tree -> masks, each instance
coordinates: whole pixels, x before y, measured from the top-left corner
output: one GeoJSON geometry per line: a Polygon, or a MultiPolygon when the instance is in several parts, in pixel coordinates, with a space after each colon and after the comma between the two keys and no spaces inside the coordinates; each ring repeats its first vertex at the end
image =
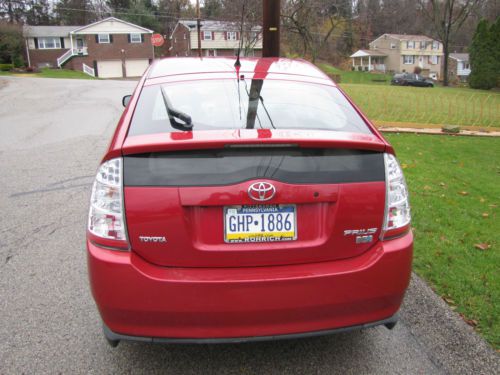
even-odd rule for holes
{"type": "Polygon", "coordinates": [[[50,25],[52,22],[52,15],[50,9],[50,5],[48,0],[26,0],[25,3],[26,7],[25,12],[26,23],[30,25],[50,25]]]}
{"type": "Polygon", "coordinates": [[[343,22],[339,8],[336,2],[321,0],[308,1],[304,0],[289,0],[286,4],[283,15],[284,25],[288,31],[298,36],[302,42],[303,50],[303,55],[310,55],[313,62],[315,62],[319,55],[325,48],[328,44],[333,33],[343,22]]]}
{"type": "Polygon", "coordinates": [[[13,24],[1,22],[0,25],[0,63],[4,63],[13,64],[17,67],[20,67],[24,64],[23,57],[24,42],[20,25],[13,24]]]}
{"type": "Polygon", "coordinates": [[[495,39],[495,32],[498,33],[495,25],[491,26],[487,20],[481,20],[478,25],[470,48],[470,55],[471,73],[469,77],[469,84],[471,88],[488,90],[496,86],[498,77],[498,62],[495,60],[498,56],[498,51],[494,48],[500,48],[500,39],[495,39]]]}
{"type": "Polygon", "coordinates": [[[450,45],[453,41],[457,32],[474,9],[480,4],[481,0],[417,0],[423,12],[431,21],[436,34],[443,44],[443,85],[447,87],[449,83],[448,70],[448,62],[450,51],[450,45]]]}
{"type": "Polygon", "coordinates": [[[149,0],[132,0],[128,9],[124,13],[120,15],[120,18],[130,22],[152,30],[159,30],[160,26],[157,16],[157,7],[149,0]]]}
{"type": "Polygon", "coordinates": [[[0,18],[5,19],[10,23],[18,23],[22,21],[24,14],[26,6],[24,2],[16,0],[0,0],[0,18]]]}
{"type": "Polygon", "coordinates": [[[221,16],[221,14],[223,10],[223,4],[221,0],[205,0],[204,3],[202,10],[202,17],[205,19],[215,19],[221,16]]]}
{"type": "Polygon", "coordinates": [[[85,25],[95,21],[96,19],[95,15],[92,11],[91,7],[90,0],[58,0],[54,7],[54,12],[58,23],[64,25],[85,25]]]}

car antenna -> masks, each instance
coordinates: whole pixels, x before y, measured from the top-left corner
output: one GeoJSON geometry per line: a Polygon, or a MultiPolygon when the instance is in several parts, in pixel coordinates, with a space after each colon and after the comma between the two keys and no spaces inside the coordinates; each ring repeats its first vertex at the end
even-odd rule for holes
{"type": "Polygon", "coordinates": [[[237,57],[234,66],[236,70],[238,89],[239,110],[240,120],[241,122],[242,116],[241,93],[240,90],[240,72],[241,64],[240,57],[242,46],[243,37],[244,25],[244,20],[245,10],[246,0],[244,0],[242,6],[241,20],[240,33],[240,39],[238,48],[237,57]]]}

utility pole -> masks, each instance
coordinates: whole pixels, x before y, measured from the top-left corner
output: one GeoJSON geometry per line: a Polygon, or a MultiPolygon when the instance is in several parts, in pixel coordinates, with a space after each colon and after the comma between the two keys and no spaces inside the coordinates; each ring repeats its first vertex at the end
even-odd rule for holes
{"type": "Polygon", "coordinates": [[[263,53],[263,57],[280,57],[280,13],[281,11],[280,0],[263,0],[263,53]]]}
{"type": "Polygon", "coordinates": [[[197,15],[197,26],[198,46],[198,54],[200,58],[202,57],[201,44],[201,18],[200,5],[200,1],[198,0],[196,1],[197,15]]]}

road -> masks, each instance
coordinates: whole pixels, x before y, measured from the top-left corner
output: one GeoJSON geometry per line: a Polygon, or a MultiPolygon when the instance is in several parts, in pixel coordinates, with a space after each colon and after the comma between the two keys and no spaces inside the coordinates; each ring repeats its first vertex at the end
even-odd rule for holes
{"type": "Polygon", "coordinates": [[[90,188],[98,164],[120,115],[122,96],[132,92],[136,83],[124,81],[95,81],[0,77],[0,285],[0,374],[106,373],[217,374],[235,373],[422,374],[500,374],[499,355],[481,339],[418,278],[414,276],[401,313],[401,321],[392,332],[383,327],[326,337],[298,340],[234,345],[170,346],[122,342],[115,350],[108,346],[101,334],[100,319],[90,293],[86,274],[85,232],[90,188]]]}

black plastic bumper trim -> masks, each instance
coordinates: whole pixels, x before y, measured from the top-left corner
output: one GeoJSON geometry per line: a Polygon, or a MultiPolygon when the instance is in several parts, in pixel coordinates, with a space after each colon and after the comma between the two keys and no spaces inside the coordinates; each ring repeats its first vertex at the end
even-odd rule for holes
{"type": "Polygon", "coordinates": [[[147,337],[131,336],[119,334],[112,331],[103,323],[103,329],[106,339],[111,342],[129,341],[170,344],[232,344],[252,342],[296,339],[329,335],[375,327],[381,325],[385,325],[392,329],[399,319],[399,314],[397,313],[386,319],[374,322],[358,325],[328,330],[316,331],[302,333],[278,335],[250,337],[220,338],[169,338],[147,337]]]}

